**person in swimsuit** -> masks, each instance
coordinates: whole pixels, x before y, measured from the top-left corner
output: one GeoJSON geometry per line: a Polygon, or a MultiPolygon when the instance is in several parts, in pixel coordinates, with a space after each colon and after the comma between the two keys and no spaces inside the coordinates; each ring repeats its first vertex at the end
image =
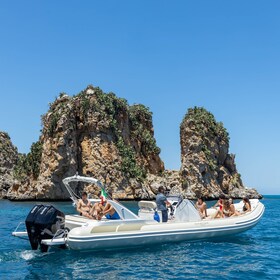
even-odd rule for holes
{"type": "Polygon", "coordinates": [[[199,213],[201,217],[202,218],[206,218],[207,216],[207,206],[205,202],[204,202],[202,197],[198,198],[198,199],[196,203],[196,207],[199,212],[199,213]]]}
{"type": "Polygon", "coordinates": [[[231,197],[229,200],[230,205],[230,209],[231,215],[229,216],[239,216],[240,214],[240,212],[236,210],[234,204],[233,205],[233,200],[231,197]]]}
{"type": "Polygon", "coordinates": [[[221,218],[230,217],[231,215],[230,203],[229,200],[223,199],[223,203],[222,207],[220,207],[217,211],[214,216],[214,218],[221,218]]]}
{"type": "Polygon", "coordinates": [[[223,213],[223,217],[230,217],[231,215],[230,203],[229,200],[225,200],[224,203],[222,213],[223,213]]]}
{"type": "Polygon", "coordinates": [[[225,198],[225,195],[221,194],[219,197],[219,199],[216,203],[212,208],[214,208],[218,206],[220,211],[222,211],[225,198]]]}
{"type": "Polygon", "coordinates": [[[244,205],[243,208],[243,213],[245,213],[251,211],[251,206],[250,201],[248,197],[244,197],[243,200],[244,205]]]}
{"type": "MultiPolygon", "coordinates": [[[[104,214],[107,219],[114,219],[112,220],[120,219],[120,218],[119,214],[118,214],[113,206],[105,199],[105,206],[103,210],[103,216],[104,214]]],[[[110,196],[113,200],[111,192],[110,194],[109,192],[109,198],[110,196]]]]}
{"type": "Polygon", "coordinates": [[[94,219],[98,220],[102,220],[101,219],[103,215],[103,211],[105,207],[105,200],[104,196],[100,195],[102,194],[100,193],[99,192],[100,202],[93,203],[95,204],[93,206],[90,213],[94,219]]]}
{"type": "Polygon", "coordinates": [[[87,193],[85,192],[83,192],[82,195],[82,199],[79,199],[77,206],[77,210],[80,214],[82,216],[92,219],[92,217],[90,213],[91,211],[92,205],[90,201],[89,201],[87,197],[87,193]]]}

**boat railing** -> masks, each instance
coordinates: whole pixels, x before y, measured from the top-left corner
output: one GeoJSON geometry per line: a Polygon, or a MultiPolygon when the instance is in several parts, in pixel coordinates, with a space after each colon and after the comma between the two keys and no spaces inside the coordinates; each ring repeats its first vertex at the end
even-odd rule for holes
{"type": "Polygon", "coordinates": [[[21,225],[24,224],[25,226],[25,222],[19,222],[19,223],[15,229],[12,233],[13,236],[24,239],[28,240],[27,237],[28,235],[26,229],[25,227],[25,231],[18,231],[21,225]]]}
{"type": "Polygon", "coordinates": [[[66,228],[62,229],[58,229],[54,235],[53,236],[51,240],[52,241],[56,238],[64,238],[64,240],[65,240],[68,234],[69,230],[66,228]]]}

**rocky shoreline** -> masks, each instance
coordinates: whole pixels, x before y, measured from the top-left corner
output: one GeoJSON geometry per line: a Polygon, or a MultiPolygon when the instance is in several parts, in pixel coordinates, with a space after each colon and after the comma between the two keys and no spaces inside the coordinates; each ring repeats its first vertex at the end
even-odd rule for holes
{"type": "MultiPolygon", "coordinates": [[[[68,199],[68,195],[62,183],[63,178],[77,174],[95,177],[107,186],[108,190],[112,191],[117,199],[126,200],[154,199],[159,186],[164,186],[169,191],[182,194],[189,199],[195,199],[201,196],[208,200],[217,199],[221,193],[236,199],[246,196],[253,198],[259,198],[263,197],[254,189],[249,189],[244,186],[240,175],[235,164],[235,155],[229,153],[229,136],[222,123],[217,122],[212,114],[203,108],[189,108],[180,126],[181,160],[181,170],[166,170],[160,156],[160,148],[157,146],[152,123],[152,114],[148,108],[141,104],[129,105],[125,99],[119,98],[113,93],[105,93],[97,87],[89,86],[84,90],[72,97],[63,93],[51,104],[47,113],[42,116],[43,129],[38,142],[32,144],[30,152],[26,155],[18,153],[8,134],[0,131],[0,197],[16,201],[34,200],[55,201],[68,199]]],[[[87,185],[85,189],[95,197],[98,192],[97,187],[87,185]]],[[[82,192],[83,186],[75,186],[82,192]]]]}

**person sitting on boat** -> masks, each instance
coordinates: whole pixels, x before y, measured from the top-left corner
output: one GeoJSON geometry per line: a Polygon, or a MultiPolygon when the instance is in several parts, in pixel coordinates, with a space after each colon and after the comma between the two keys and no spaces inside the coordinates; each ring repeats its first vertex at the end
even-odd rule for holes
{"type": "Polygon", "coordinates": [[[243,213],[245,213],[251,211],[251,205],[250,201],[248,197],[244,197],[243,200],[244,205],[243,208],[243,213]]]}
{"type": "Polygon", "coordinates": [[[105,200],[104,196],[99,193],[100,201],[100,202],[93,203],[95,204],[93,206],[90,213],[94,219],[98,220],[102,220],[101,219],[103,215],[103,211],[105,206],[105,200]]]}
{"type": "Polygon", "coordinates": [[[168,218],[168,215],[167,206],[169,206],[171,205],[168,201],[165,195],[164,194],[164,187],[162,186],[161,185],[158,189],[158,193],[156,197],[157,210],[161,211],[162,213],[162,222],[167,222],[168,218]]]}
{"type": "Polygon", "coordinates": [[[218,206],[220,211],[222,211],[225,198],[225,195],[221,194],[219,197],[219,199],[213,207],[214,208],[218,206]]]}
{"type": "Polygon", "coordinates": [[[239,216],[240,214],[240,212],[236,210],[234,204],[233,205],[233,200],[231,197],[229,200],[230,205],[230,209],[231,215],[229,216],[239,216]]]}
{"type": "Polygon", "coordinates": [[[230,205],[229,201],[224,199],[223,201],[222,210],[220,207],[217,211],[214,216],[214,218],[221,218],[230,217],[231,215],[230,205]]]}
{"type": "Polygon", "coordinates": [[[223,209],[223,217],[230,217],[232,214],[231,209],[230,205],[231,207],[229,200],[224,200],[223,209]]]}
{"type": "MultiPolygon", "coordinates": [[[[112,220],[120,219],[120,217],[118,213],[117,213],[115,209],[106,199],[105,197],[105,206],[103,210],[103,216],[104,214],[107,219],[114,219],[112,220]]],[[[112,197],[112,194],[109,194],[109,197],[112,197]]]]}
{"type": "Polygon", "coordinates": [[[82,193],[82,198],[78,200],[77,206],[77,210],[80,214],[82,216],[92,219],[92,217],[90,213],[91,211],[92,205],[90,201],[89,201],[87,197],[87,193],[85,192],[82,193]]]}
{"type": "Polygon", "coordinates": [[[207,216],[207,206],[202,197],[199,197],[196,203],[196,207],[199,212],[199,213],[202,218],[206,218],[207,216]]]}

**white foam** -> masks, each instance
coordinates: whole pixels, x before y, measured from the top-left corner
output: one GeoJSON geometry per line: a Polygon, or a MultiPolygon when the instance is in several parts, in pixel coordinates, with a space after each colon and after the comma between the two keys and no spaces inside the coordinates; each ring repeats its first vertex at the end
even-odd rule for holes
{"type": "Polygon", "coordinates": [[[36,252],[34,251],[33,251],[28,250],[24,251],[20,253],[20,257],[24,259],[25,260],[30,260],[36,257],[36,252]]]}
{"type": "Polygon", "coordinates": [[[54,253],[55,252],[46,252],[42,253],[42,252],[38,250],[34,251],[30,250],[25,250],[20,253],[20,257],[25,260],[30,260],[36,258],[41,258],[54,253]]]}

